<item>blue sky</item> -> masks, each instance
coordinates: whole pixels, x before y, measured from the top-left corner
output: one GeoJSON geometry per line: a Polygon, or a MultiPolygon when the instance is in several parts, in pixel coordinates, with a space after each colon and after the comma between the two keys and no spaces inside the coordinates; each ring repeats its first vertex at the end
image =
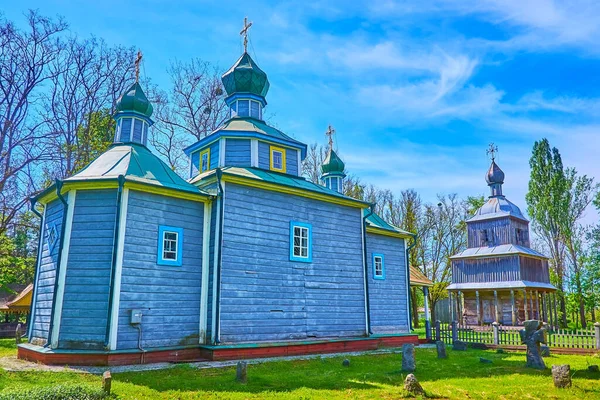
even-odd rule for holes
{"type": "MultiPolygon", "coordinates": [[[[600,5],[596,1],[572,1],[561,3],[541,0],[419,1],[342,1],[265,2],[143,1],[129,2],[106,0],[99,2],[48,0],[4,3],[4,16],[22,23],[25,8],[38,8],[44,15],[64,15],[72,32],[84,37],[92,35],[104,38],[108,43],[140,47],[145,55],[142,73],[164,88],[168,83],[165,69],[170,59],[202,58],[226,70],[242,52],[239,32],[245,15],[252,21],[250,53],[268,75],[272,86],[267,97],[271,122],[290,135],[307,143],[326,142],[324,133],[328,124],[335,126],[337,147],[349,170],[366,182],[397,191],[413,187],[428,201],[434,201],[436,193],[488,194],[483,177],[489,162],[484,151],[490,141],[500,146],[498,162],[506,174],[505,195],[524,209],[529,169],[528,161],[533,141],[546,137],[561,151],[565,165],[576,167],[582,173],[600,178],[598,156],[600,137],[600,5]]],[[[598,219],[592,211],[587,220],[598,219]]]]}

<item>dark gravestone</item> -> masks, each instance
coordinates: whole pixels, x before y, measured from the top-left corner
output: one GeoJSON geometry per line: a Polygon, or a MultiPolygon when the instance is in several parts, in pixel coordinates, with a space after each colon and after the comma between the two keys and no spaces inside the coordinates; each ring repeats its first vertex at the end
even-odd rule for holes
{"type": "Polygon", "coordinates": [[[453,342],[453,350],[458,351],[466,351],[467,349],[467,343],[462,341],[457,340],[453,342]]]}
{"type": "Polygon", "coordinates": [[[524,322],[524,329],[520,330],[519,335],[520,333],[521,342],[527,346],[527,351],[526,355],[527,361],[526,366],[528,367],[540,369],[545,369],[546,367],[541,354],[540,343],[546,344],[546,331],[543,327],[543,322],[536,320],[529,320],[524,322]]]}
{"type": "Polygon", "coordinates": [[[410,373],[412,374],[408,374],[405,380],[404,385],[404,389],[412,395],[414,396],[419,395],[423,395],[425,394],[424,390],[414,375],[415,374],[410,373]]]}
{"type": "Polygon", "coordinates": [[[102,388],[105,394],[110,395],[111,389],[111,383],[112,379],[110,371],[105,371],[102,376],[102,388]]]}
{"type": "Polygon", "coordinates": [[[562,388],[571,387],[572,384],[571,379],[570,369],[570,365],[552,365],[552,374],[554,386],[558,388],[562,388]]]}
{"type": "Polygon", "coordinates": [[[241,361],[237,363],[236,379],[238,382],[245,383],[247,382],[247,363],[243,361],[241,361]]]}
{"type": "Polygon", "coordinates": [[[415,357],[415,352],[413,344],[404,344],[402,347],[402,370],[408,372],[414,372],[416,368],[415,357]]]}
{"type": "Polygon", "coordinates": [[[593,372],[596,373],[600,372],[600,369],[598,365],[589,365],[587,369],[588,369],[589,372],[593,372]]]}
{"type": "Polygon", "coordinates": [[[502,348],[497,348],[496,351],[496,353],[500,354],[504,354],[507,352],[502,348]]]}
{"type": "Polygon", "coordinates": [[[492,360],[487,359],[480,357],[479,359],[480,363],[488,364],[492,364],[492,360]]]}
{"type": "Polygon", "coordinates": [[[342,363],[343,366],[345,367],[349,367],[350,365],[350,361],[348,359],[344,359],[342,363]]]}
{"type": "Polygon", "coordinates": [[[447,358],[446,346],[444,342],[442,341],[436,341],[437,355],[438,359],[443,359],[447,358]]]}
{"type": "Polygon", "coordinates": [[[548,357],[552,354],[550,354],[550,350],[549,346],[543,345],[545,346],[540,346],[540,350],[542,358],[543,357],[548,357]]]}
{"type": "Polygon", "coordinates": [[[21,338],[23,334],[22,329],[22,325],[19,323],[16,328],[15,334],[16,344],[20,344],[21,342],[21,338]]]}

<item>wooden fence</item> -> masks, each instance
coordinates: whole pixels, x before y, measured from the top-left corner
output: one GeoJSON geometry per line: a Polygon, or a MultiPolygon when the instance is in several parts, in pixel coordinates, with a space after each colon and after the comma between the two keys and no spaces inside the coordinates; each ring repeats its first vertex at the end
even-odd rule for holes
{"type": "MultiPolygon", "coordinates": [[[[519,332],[522,327],[502,326],[494,323],[490,326],[460,326],[457,322],[447,323],[436,321],[434,329],[434,339],[443,341],[449,344],[459,341],[465,342],[471,344],[491,345],[502,346],[522,346],[519,332]]],[[[600,323],[596,323],[593,327],[586,329],[568,330],[570,329],[547,329],[547,345],[552,348],[580,349],[585,350],[600,350],[600,323]]]]}

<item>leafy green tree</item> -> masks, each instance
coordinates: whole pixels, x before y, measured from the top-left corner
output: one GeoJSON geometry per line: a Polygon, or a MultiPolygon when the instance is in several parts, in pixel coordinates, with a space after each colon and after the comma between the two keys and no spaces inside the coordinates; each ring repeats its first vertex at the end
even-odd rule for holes
{"type": "Polygon", "coordinates": [[[115,129],[115,122],[108,108],[89,113],[84,123],[78,126],[77,131],[77,147],[74,168],[74,172],[78,172],[86,166],[109,148],[113,141],[115,129]]]}

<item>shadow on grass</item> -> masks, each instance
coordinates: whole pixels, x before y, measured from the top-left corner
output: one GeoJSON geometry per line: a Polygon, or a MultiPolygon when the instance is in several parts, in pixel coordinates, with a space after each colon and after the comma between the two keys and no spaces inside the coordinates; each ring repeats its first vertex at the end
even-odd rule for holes
{"type": "MultiPolygon", "coordinates": [[[[340,391],[356,389],[363,390],[383,388],[387,385],[402,387],[406,373],[400,372],[401,354],[385,354],[346,357],[351,360],[350,367],[342,367],[343,355],[339,357],[292,361],[280,361],[248,365],[248,384],[235,383],[235,367],[208,369],[199,370],[189,365],[182,365],[169,370],[123,373],[114,374],[113,379],[118,382],[125,382],[146,387],[160,392],[173,391],[241,392],[254,394],[267,391],[278,392],[288,392],[303,388],[340,391]]],[[[448,351],[449,359],[438,360],[434,349],[418,349],[417,354],[417,369],[415,373],[420,382],[432,382],[465,378],[470,379],[500,377],[504,375],[535,376],[551,376],[550,365],[567,363],[552,356],[545,359],[548,368],[544,370],[525,368],[525,354],[507,353],[501,354],[490,351],[470,349],[465,352],[448,351]],[[479,356],[491,360],[492,364],[481,364],[479,356]]],[[[578,359],[577,365],[571,362],[571,371],[579,379],[598,379],[598,375],[587,371],[584,361],[578,359]]],[[[527,379],[522,380],[527,385],[527,379]]]]}

